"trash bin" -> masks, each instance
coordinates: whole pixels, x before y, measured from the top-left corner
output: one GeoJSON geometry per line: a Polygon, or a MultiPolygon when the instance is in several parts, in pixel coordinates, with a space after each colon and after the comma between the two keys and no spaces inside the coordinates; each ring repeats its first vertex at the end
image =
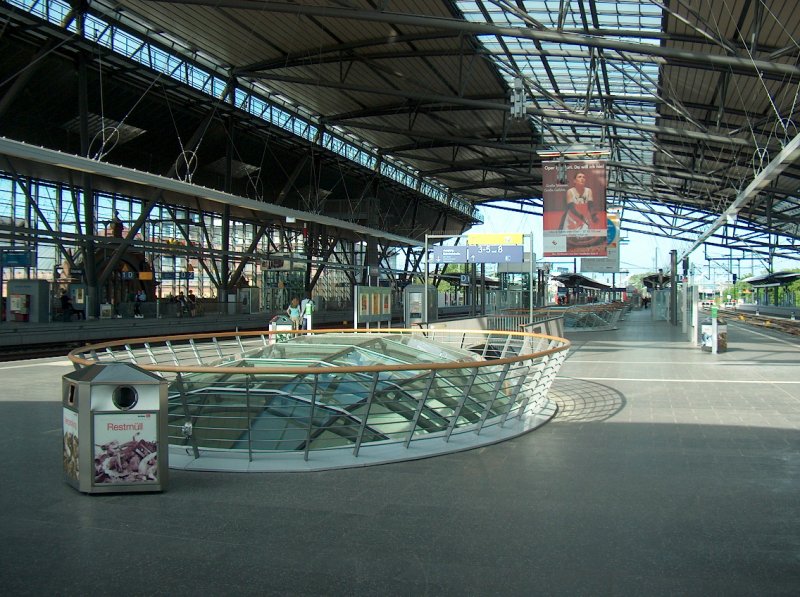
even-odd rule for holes
{"type": "MultiPolygon", "coordinates": [[[[269,330],[273,332],[279,332],[293,329],[293,325],[291,319],[284,315],[278,315],[270,319],[269,330]]],[[[294,334],[284,334],[272,333],[269,338],[269,343],[274,344],[278,342],[284,342],[290,339],[294,334]]]]}
{"type": "Polygon", "coordinates": [[[166,489],[168,478],[167,380],[126,362],[106,364],[95,364],[62,376],[63,438],[63,463],[65,480],[80,492],[91,493],[162,491],[166,489]]]}
{"type": "MultiPolygon", "coordinates": [[[[712,352],[713,348],[712,344],[713,338],[713,323],[712,319],[706,319],[701,322],[700,331],[700,345],[702,350],[708,352],[712,352]]],[[[717,319],[717,352],[719,353],[727,351],[727,325],[724,319],[717,319]]]]}

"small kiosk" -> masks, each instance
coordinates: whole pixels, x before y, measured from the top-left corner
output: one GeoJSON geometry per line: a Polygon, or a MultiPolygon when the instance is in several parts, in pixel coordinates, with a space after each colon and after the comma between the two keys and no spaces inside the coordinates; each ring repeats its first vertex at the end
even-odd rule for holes
{"type": "Polygon", "coordinates": [[[438,321],[438,292],[436,287],[417,284],[412,284],[404,287],[404,314],[405,326],[409,328],[413,325],[438,321]],[[425,316],[425,305],[427,304],[427,318],[425,316]],[[427,290],[427,303],[425,300],[425,293],[427,290]]]}

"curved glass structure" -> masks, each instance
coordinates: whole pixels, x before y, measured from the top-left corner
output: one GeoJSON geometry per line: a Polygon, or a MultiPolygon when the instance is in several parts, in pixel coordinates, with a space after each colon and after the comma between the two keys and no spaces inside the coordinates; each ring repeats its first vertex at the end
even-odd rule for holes
{"type": "Polygon", "coordinates": [[[430,456],[492,443],[530,430],[549,419],[555,410],[546,393],[565,356],[569,342],[560,338],[520,332],[445,331],[425,332],[421,330],[388,330],[377,332],[354,330],[333,332],[242,334],[230,336],[156,338],[122,345],[104,344],[79,350],[70,356],[77,364],[125,360],[159,372],[169,379],[170,466],[206,470],[303,470],[355,466],[430,456]]]}

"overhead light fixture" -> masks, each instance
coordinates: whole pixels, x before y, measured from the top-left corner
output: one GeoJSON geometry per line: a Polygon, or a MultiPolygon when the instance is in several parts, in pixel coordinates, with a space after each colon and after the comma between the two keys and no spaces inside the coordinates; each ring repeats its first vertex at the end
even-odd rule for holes
{"type": "Polygon", "coordinates": [[[295,217],[287,216],[285,218],[285,222],[288,223],[296,223],[296,219],[295,217]]]}
{"type": "Polygon", "coordinates": [[[535,153],[540,157],[598,157],[610,155],[610,149],[598,149],[593,147],[579,146],[568,146],[561,149],[539,150],[535,153]]]}

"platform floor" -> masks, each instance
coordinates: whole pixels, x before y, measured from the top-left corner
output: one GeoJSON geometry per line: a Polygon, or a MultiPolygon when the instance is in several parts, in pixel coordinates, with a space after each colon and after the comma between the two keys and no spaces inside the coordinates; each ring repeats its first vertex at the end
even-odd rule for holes
{"type": "Polygon", "coordinates": [[[728,353],[716,355],[701,352],[666,322],[651,322],[649,310],[632,313],[616,332],[572,334],[574,348],[551,393],[562,408],[554,420],[537,431],[498,445],[426,460],[334,472],[291,474],[219,474],[173,471],[165,494],[79,495],[61,479],[60,377],[71,369],[62,359],[0,363],[0,445],[3,459],[0,503],[0,586],[6,595],[613,595],[797,595],[800,584],[800,339],[730,324],[728,353]]]}

